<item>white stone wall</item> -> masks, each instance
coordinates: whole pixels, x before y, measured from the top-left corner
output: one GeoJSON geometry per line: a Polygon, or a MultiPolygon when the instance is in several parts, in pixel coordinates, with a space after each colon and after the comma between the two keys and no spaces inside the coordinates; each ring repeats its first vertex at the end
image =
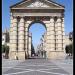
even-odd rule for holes
{"type": "Polygon", "coordinates": [[[16,17],[12,17],[11,22],[11,29],[14,30],[10,32],[10,35],[12,35],[10,39],[10,42],[12,39],[12,43],[10,43],[12,46],[12,48],[9,48],[13,50],[13,51],[17,51],[17,18],[16,17]]]}
{"type": "Polygon", "coordinates": [[[25,18],[21,17],[19,22],[18,29],[18,50],[20,51],[24,51],[24,33],[25,35],[24,28],[24,19],[25,18]]]}
{"type": "Polygon", "coordinates": [[[32,36],[29,36],[28,39],[28,51],[30,57],[31,55],[31,46],[32,40],[32,36]]]}
{"type": "MultiPolygon", "coordinates": [[[[28,53],[31,57],[31,41],[32,43],[31,36],[30,38],[28,34],[29,30],[28,29],[30,24],[31,24],[32,21],[27,21],[23,18],[25,17],[20,17],[19,22],[18,20],[15,16],[14,19],[12,16],[11,21],[10,36],[10,49],[11,51],[15,51],[16,52],[18,48],[18,52],[20,52],[21,50],[21,52],[25,51],[25,54],[28,55],[28,53]]],[[[43,48],[47,53],[47,57],[49,57],[49,52],[52,51],[50,52],[54,51],[52,52],[59,51],[63,51],[65,41],[64,43],[64,22],[62,22],[62,18],[61,17],[57,17],[57,19],[55,22],[55,17],[50,17],[50,20],[48,21],[41,21],[45,23],[47,31],[44,38],[44,43],[43,48]]]]}

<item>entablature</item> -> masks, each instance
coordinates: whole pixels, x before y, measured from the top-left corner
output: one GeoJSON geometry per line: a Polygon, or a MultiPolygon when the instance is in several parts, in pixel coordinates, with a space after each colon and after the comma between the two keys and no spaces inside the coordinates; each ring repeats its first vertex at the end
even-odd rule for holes
{"type": "Polygon", "coordinates": [[[65,15],[61,13],[60,13],[12,13],[12,16],[55,16],[60,17],[65,15]]]}
{"type": "Polygon", "coordinates": [[[25,9],[21,8],[23,9],[11,9],[11,11],[9,12],[15,13],[13,12],[20,13],[64,13],[64,10],[58,9],[40,9],[42,8],[38,9],[25,9]]]}

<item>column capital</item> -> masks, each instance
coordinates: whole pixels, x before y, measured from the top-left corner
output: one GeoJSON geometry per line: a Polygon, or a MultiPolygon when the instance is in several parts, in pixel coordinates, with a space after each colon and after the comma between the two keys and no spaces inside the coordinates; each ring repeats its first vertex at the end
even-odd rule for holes
{"type": "Polygon", "coordinates": [[[11,14],[10,17],[10,19],[13,19],[14,18],[11,14]]]}
{"type": "Polygon", "coordinates": [[[13,18],[17,18],[17,16],[13,16],[13,18]]]}
{"type": "Polygon", "coordinates": [[[13,22],[13,18],[14,20],[13,16],[10,16],[10,22],[12,25],[13,22]]]}
{"type": "Polygon", "coordinates": [[[17,17],[14,17],[13,20],[13,22],[17,22],[17,17]]]}
{"type": "Polygon", "coordinates": [[[11,14],[10,12],[10,16],[13,16],[12,12],[11,14]]]}
{"type": "Polygon", "coordinates": [[[54,22],[54,17],[50,17],[50,22],[54,22]]]}
{"type": "Polygon", "coordinates": [[[24,22],[24,17],[20,17],[20,22],[24,22]]]}
{"type": "Polygon", "coordinates": [[[62,18],[63,23],[64,22],[64,18],[62,18]]]}
{"type": "Polygon", "coordinates": [[[57,22],[61,22],[62,20],[62,18],[61,17],[57,17],[57,22]]]}

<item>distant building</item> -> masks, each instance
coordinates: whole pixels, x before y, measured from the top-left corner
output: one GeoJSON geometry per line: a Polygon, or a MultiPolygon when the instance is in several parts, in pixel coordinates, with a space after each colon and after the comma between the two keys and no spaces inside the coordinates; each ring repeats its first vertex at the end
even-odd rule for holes
{"type": "Polygon", "coordinates": [[[7,44],[9,47],[9,30],[6,29],[3,33],[2,31],[2,45],[3,45],[7,44]]]}
{"type": "Polygon", "coordinates": [[[65,46],[71,44],[73,41],[73,33],[71,32],[65,35],[65,46]]]}
{"type": "Polygon", "coordinates": [[[73,32],[70,32],[69,34],[69,38],[72,42],[73,40],[73,32]]]}
{"type": "Polygon", "coordinates": [[[2,33],[2,45],[4,45],[6,41],[6,37],[5,33],[2,33]]]}
{"type": "Polygon", "coordinates": [[[44,36],[43,34],[40,40],[40,43],[37,47],[38,52],[38,56],[42,58],[46,58],[46,45],[45,47],[46,43],[46,33],[44,33],[44,36]]]}

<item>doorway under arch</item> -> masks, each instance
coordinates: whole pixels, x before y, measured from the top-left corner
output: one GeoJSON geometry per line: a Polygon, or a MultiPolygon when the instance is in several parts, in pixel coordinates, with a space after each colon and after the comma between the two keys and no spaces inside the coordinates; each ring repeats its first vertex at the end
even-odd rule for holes
{"type": "Polygon", "coordinates": [[[29,43],[30,40],[29,40],[28,40],[28,44],[29,46],[28,45],[28,50],[29,58],[35,56],[37,56],[42,58],[46,58],[46,52],[44,48],[45,44],[45,38],[44,37],[47,31],[47,27],[46,27],[45,23],[44,23],[41,21],[34,21],[30,23],[28,27],[28,32],[29,36],[28,34],[29,39],[30,39],[31,39],[31,43],[30,41],[29,43]],[[31,48],[30,46],[31,44],[31,48]],[[38,47],[39,47],[39,48],[38,49],[38,47]],[[30,50],[31,50],[31,51],[30,52],[30,50]]]}

